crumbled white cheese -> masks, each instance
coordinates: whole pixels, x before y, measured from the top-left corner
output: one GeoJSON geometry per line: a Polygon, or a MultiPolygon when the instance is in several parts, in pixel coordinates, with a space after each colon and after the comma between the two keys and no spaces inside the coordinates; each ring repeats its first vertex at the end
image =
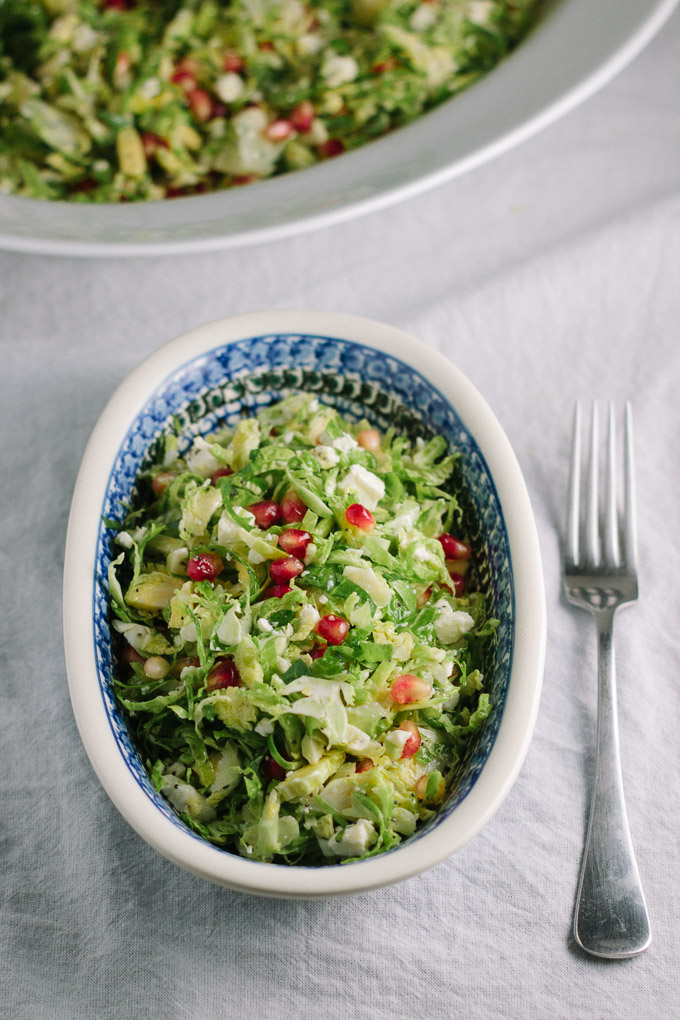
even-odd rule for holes
{"type": "Polygon", "coordinates": [[[265,562],[265,558],[258,552],[251,548],[248,553],[248,562],[252,565],[257,565],[265,562]]]}
{"type": "Polygon", "coordinates": [[[126,549],[131,549],[133,544],[133,540],[129,533],[125,531],[121,531],[117,536],[117,543],[122,546],[126,549]]]}
{"type": "Polygon", "coordinates": [[[353,464],[348,472],[338,484],[338,491],[341,495],[349,493],[353,493],[357,496],[360,503],[372,512],[385,494],[385,485],[380,478],[359,464],[353,464]]]}
{"type": "Polygon", "coordinates": [[[314,448],[313,454],[318,460],[323,469],[329,469],[337,465],[339,461],[339,456],[336,450],[327,445],[319,445],[314,448]]]}
{"type": "Polygon", "coordinates": [[[205,478],[209,477],[223,465],[214,457],[209,445],[202,436],[197,436],[194,441],[193,445],[186,455],[185,459],[188,467],[193,473],[205,478]]]}
{"type": "Polygon", "coordinates": [[[324,77],[331,88],[335,88],[341,85],[355,80],[359,72],[359,67],[356,60],[351,56],[341,56],[333,53],[326,58],[321,69],[322,76],[324,77]]]}
{"type": "Polygon", "coordinates": [[[214,90],[218,96],[223,102],[228,104],[234,102],[241,94],[245,86],[243,79],[237,74],[233,72],[227,72],[216,80],[214,86],[214,90]]]}
{"type": "Polygon", "coordinates": [[[258,628],[263,632],[272,632],[273,628],[272,624],[266,618],[258,619],[257,624],[258,628]]]}
{"type": "Polygon", "coordinates": [[[320,34],[316,33],[306,33],[298,38],[295,44],[298,53],[302,56],[310,56],[318,52],[324,48],[324,41],[320,34]]]}
{"type": "Polygon", "coordinates": [[[421,32],[431,27],[437,21],[437,12],[434,4],[423,3],[413,12],[409,20],[409,25],[414,31],[421,32]]]}
{"type": "Polygon", "coordinates": [[[375,836],[375,831],[371,823],[367,819],[361,818],[344,829],[341,840],[334,838],[322,841],[325,849],[331,854],[338,856],[358,856],[365,852],[375,836]]]}
{"type": "Polygon", "coordinates": [[[435,632],[439,641],[445,644],[451,644],[457,642],[462,636],[474,627],[474,619],[465,611],[454,611],[451,605],[445,599],[441,599],[434,605],[439,611],[434,623],[435,632]]]}
{"type": "Polygon", "coordinates": [[[334,448],[342,453],[348,453],[352,450],[358,448],[358,443],[350,434],[344,434],[332,440],[331,444],[334,448]]]}

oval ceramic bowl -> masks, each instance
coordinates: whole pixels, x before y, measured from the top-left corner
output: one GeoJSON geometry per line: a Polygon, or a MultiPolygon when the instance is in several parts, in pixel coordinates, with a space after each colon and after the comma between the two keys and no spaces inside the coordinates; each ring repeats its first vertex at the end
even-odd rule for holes
{"type": "Polygon", "coordinates": [[[163,254],[207,250],[266,241],[325,226],[399,201],[465,172],[497,156],[559,118],[611,79],[644,47],[669,16],[678,0],[546,0],[545,15],[532,33],[497,68],[466,91],[404,128],[334,160],[249,186],[208,195],[157,202],[110,205],[91,205],[43,201],[0,195],[0,249],[70,255],[163,254]]]}
{"type": "Polygon", "coordinates": [[[71,699],[82,739],[96,773],[117,808],[144,839],[172,861],[215,883],[250,892],[283,897],[326,896],[367,890],[413,876],[455,852],[488,821],[512,786],[529,746],[540,696],[545,639],[543,579],[536,532],[528,496],[515,456],[496,418],[474,387],[446,358],[396,329],[365,319],[321,313],[284,311],[247,315],[202,326],[162,347],[135,370],[114,395],[97,424],[86,451],[75,490],[68,532],[64,585],[65,647],[71,699]],[[494,709],[458,785],[434,819],[397,848],[365,861],[312,868],[251,861],[212,846],[189,830],[152,786],[130,739],[126,722],[112,694],[112,659],[105,580],[112,553],[111,534],[101,518],[119,519],[152,443],[167,428],[172,417],[181,422],[183,440],[237,420],[243,408],[253,411],[293,390],[312,391],[352,419],[366,417],[380,428],[393,424],[413,436],[437,431],[462,452],[463,508],[479,565],[479,585],[488,592],[500,628],[487,674],[494,709]]]}

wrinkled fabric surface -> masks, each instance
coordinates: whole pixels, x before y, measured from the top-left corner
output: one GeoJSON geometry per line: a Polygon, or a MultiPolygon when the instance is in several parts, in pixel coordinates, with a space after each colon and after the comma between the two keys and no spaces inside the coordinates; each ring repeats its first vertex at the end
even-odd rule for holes
{"type": "Polygon", "coordinates": [[[676,14],[644,53],[598,94],[541,134],[485,167],[399,206],[329,229],[255,248],[183,257],[86,261],[0,253],[1,453],[0,728],[2,780],[0,918],[0,1015],[17,1020],[127,1020],[138,1017],[202,1020],[312,1020],[444,1018],[523,1020],[675,1020],[680,1013],[679,917],[678,904],[680,785],[677,780],[680,695],[677,640],[680,513],[680,274],[680,14],[676,14]],[[383,320],[413,333],[451,358],[482,391],[506,430],[524,471],[536,515],[544,563],[549,625],[544,691],[533,743],[518,781],[492,821],[459,853],[419,878],[343,901],[290,902],[261,899],[212,887],[164,860],[131,830],[100,788],[79,741],[68,697],[61,634],[61,575],[69,503],[83,449],[106,400],[131,369],[161,343],[202,322],[238,312],[279,307],[346,311],[383,320]],[[653,947],[638,959],[610,964],[581,955],[571,939],[571,923],[594,761],[596,699],[594,630],[587,615],[567,606],[561,594],[558,535],[563,519],[572,408],[575,398],[632,399],[636,425],[641,597],[619,618],[617,634],[621,743],[630,824],[654,929],[653,947]]]}

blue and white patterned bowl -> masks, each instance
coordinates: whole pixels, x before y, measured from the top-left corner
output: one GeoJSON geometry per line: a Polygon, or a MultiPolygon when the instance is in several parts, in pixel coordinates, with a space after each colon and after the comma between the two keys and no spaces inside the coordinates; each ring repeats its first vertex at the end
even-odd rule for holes
{"type": "Polygon", "coordinates": [[[545,640],[545,616],[542,574],[535,525],[518,464],[501,427],[477,391],[449,361],[411,337],[383,324],[348,316],[286,311],[248,315],[204,326],[164,346],[137,368],[111,399],[91,437],[76,485],[69,525],[64,582],[64,617],[66,657],[72,703],[83,742],[102,784],[123,815],[148,842],[171,860],[216,883],[251,892],[289,897],[333,895],[364,890],[406,878],[442,860],[469,840],[493,814],[515,780],[529,745],[540,696],[545,640]],[[112,656],[105,580],[112,553],[112,534],[102,519],[120,519],[156,440],[174,423],[181,422],[181,443],[238,420],[243,409],[254,410],[295,390],[312,391],[350,418],[366,418],[383,429],[392,424],[412,437],[440,432],[461,454],[458,482],[478,568],[477,583],[490,595],[493,615],[500,620],[496,644],[486,668],[494,708],[459,783],[434,820],[399,847],[368,861],[313,868],[269,864],[243,859],[210,845],[188,829],[151,785],[112,692],[112,656]]]}

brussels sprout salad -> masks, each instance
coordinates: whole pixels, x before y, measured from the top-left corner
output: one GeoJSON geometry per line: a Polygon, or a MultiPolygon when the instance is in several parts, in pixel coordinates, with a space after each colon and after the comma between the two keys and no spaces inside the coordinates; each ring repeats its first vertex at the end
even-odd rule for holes
{"type": "Polygon", "coordinates": [[[139,479],[139,498],[117,529],[108,580],[117,661],[115,690],[152,781],[191,829],[223,848],[255,860],[319,866],[370,857],[397,845],[433,816],[457,777],[491,708],[480,668],[494,638],[496,622],[488,617],[484,597],[473,585],[474,561],[450,478],[457,455],[440,436],[411,443],[391,428],[383,434],[366,422],[352,424],[311,395],[295,394],[226,430],[195,439],[182,456],[174,433],[163,436],[152,468],[139,479]]]}
{"type": "Polygon", "coordinates": [[[33,198],[101,202],[160,199],[232,187],[308,166],[355,148],[406,123],[465,88],[496,65],[522,38],[537,16],[538,0],[179,0],[0,0],[0,191],[33,198]]]}

